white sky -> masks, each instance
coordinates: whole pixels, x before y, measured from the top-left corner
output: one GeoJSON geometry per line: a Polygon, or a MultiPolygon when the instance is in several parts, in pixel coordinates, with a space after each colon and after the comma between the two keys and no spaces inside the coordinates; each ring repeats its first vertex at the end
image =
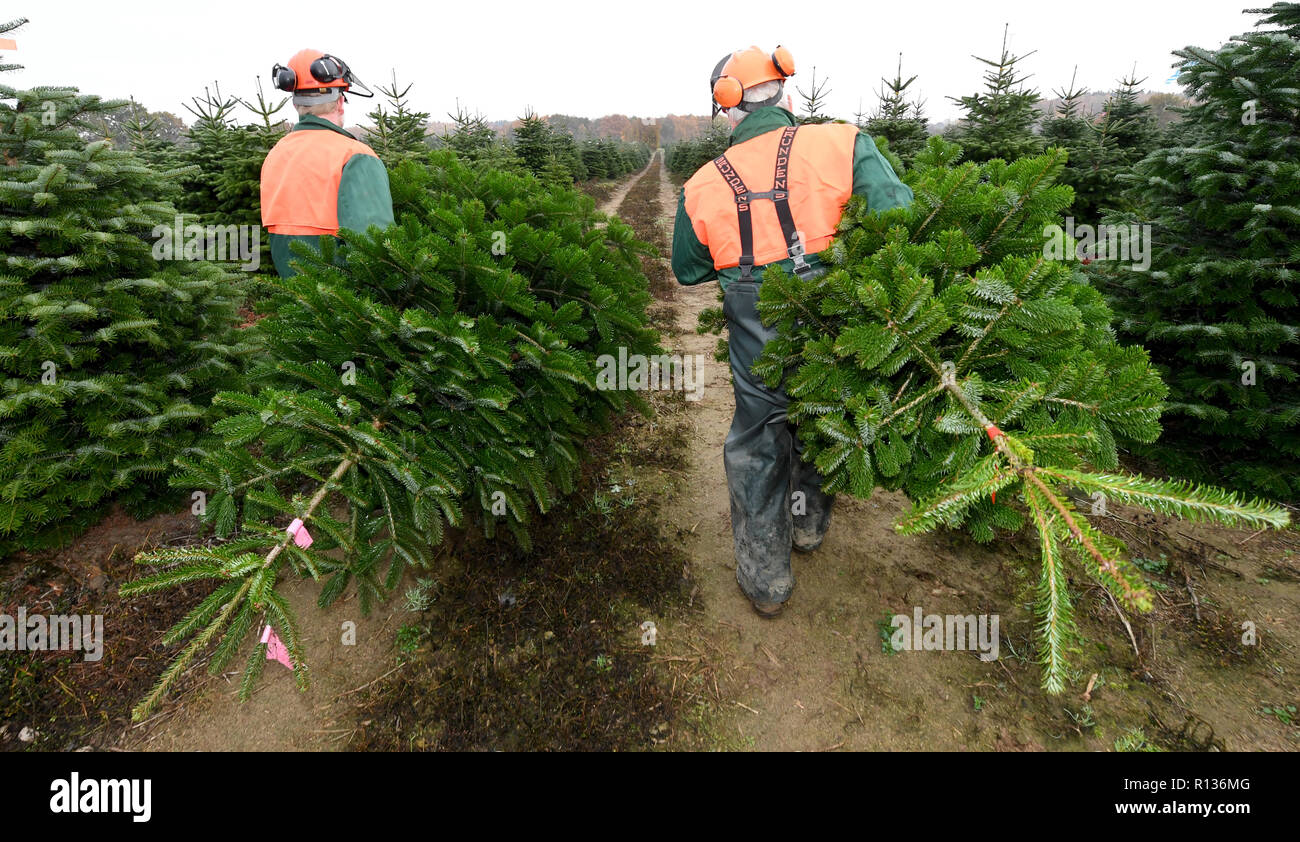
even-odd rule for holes
{"type": "MultiPolygon", "coordinates": [[[[1066,86],[1077,63],[1081,86],[1106,91],[1135,64],[1148,89],[1173,91],[1171,50],[1191,44],[1211,48],[1254,26],[1256,15],[1242,15],[1241,8],[1268,5],[1260,0],[1107,0],[1052,5],[1034,1],[868,0],[680,2],[638,3],[499,0],[423,6],[374,0],[366,3],[151,0],[20,0],[0,17],[27,16],[32,22],[14,34],[19,50],[3,57],[27,67],[2,81],[16,87],[66,83],[105,97],[133,96],[145,106],[191,119],[181,104],[216,79],[225,93],[251,98],[258,74],[269,90],[269,67],[308,46],[339,55],[372,89],[396,70],[400,81],[413,83],[412,104],[439,120],[452,110],[457,99],[491,119],[516,118],[528,105],[543,114],[652,116],[708,113],[707,75],[722,54],[754,43],[769,50],[781,42],[792,50],[799,70],[793,82],[806,87],[816,64],[818,77],[830,76],[830,113],[850,119],[860,102],[870,111],[882,76],[893,75],[899,50],[932,121],[955,118],[960,110],[944,97],[976,91],[984,68],[970,54],[996,58],[1007,22],[1013,52],[1038,51],[1024,63],[1041,94],[1066,86]]],[[[371,100],[352,98],[347,122],[362,122],[371,100]]]]}

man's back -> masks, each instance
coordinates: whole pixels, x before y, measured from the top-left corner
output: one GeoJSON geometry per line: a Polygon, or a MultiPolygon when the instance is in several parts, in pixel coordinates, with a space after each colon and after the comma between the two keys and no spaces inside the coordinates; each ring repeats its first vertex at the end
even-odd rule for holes
{"type": "Polygon", "coordinates": [[[289,243],[297,238],[315,245],[319,236],[335,234],[340,228],[363,231],[371,225],[385,227],[394,221],[387,173],[383,164],[369,147],[352,137],[349,133],[327,121],[308,115],[268,153],[261,171],[262,222],[270,234],[272,255],[278,271],[285,276],[291,275],[289,243]]]}
{"type": "MultiPolygon", "coordinates": [[[[798,126],[791,139],[788,161],[778,155],[783,132],[769,131],[729,147],[725,157],[751,193],[765,193],[774,190],[778,169],[784,170],[784,183],[795,228],[802,236],[804,249],[812,255],[828,247],[843,208],[853,191],[853,153],[858,132],[855,126],[844,124],[798,126]]],[[[741,250],[736,211],[735,188],[712,162],[701,168],[684,186],[685,206],[698,240],[709,249],[717,269],[738,265],[741,250]]],[[[750,205],[754,235],[753,254],[755,265],[762,266],[786,258],[788,251],[774,201],[753,201],[750,205]]]]}
{"type": "MultiPolygon", "coordinates": [[[[882,210],[910,204],[912,191],[902,183],[869,137],[847,123],[799,126],[792,145],[788,177],[790,207],[811,265],[816,263],[814,255],[828,246],[850,194],[864,196],[872,208],[882,210]]],[[[718,279],[724,287],[739,277],[739,225],[734,192],[711,161],[687,181],[680,195],[672,248],[673,271],[681,285],[692,285],[718,279]]],[[[777,151],[783,131],[798,124],[791,112],[782,107],[766,107],[749,114],[735,126],[726,159],[736,165],[750,193],[771,191],[776,173],[777,151]]],[[[781,227],[776,224],[776,209],[771,201],[759,200],[751,203],[756,268],[775,262],[789,263],[781,227]]]]}

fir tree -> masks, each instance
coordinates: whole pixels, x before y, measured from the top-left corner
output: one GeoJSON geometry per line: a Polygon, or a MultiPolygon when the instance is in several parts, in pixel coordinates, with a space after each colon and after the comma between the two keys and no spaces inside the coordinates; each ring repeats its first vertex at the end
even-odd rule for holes
{"type": "MultiPolygon", "coordinates": [[[[249,634],[269,622],[286,643],[300,681],[307,682],[305,656],[296,623],[276,585],[282,575],[310,576],[322,582],[320,604],[327,605],[354,586],[363,612],[387,594],[411,565],[426,565],[446,526],[478,521],[489,536],[502,527],[526,544],[530,511],[545,511],[575,484],[583,438],[606,428],[611,414],[642,403],[636,393],[602,388],[597,378],[600,357],[656,353],[658,349],[645,312],[650,297],[639,259],[650,247],[635,241],[628,226],[597,213],[591,199],[570,189],[548,189],[533,178],[465,165],[450,150],[431,152],[428,168],[404,161],[391,175],[398,224],[382,232],[341,232],[350,254],[346,267],[335,265],[329,240],[320,255],[299,247],[302,274],[278,280],[268,316],[258,323],[271,352],[252,378],[252,390],[219,394],[217,403],[231,412],[215,429],[225,441],[219,449],[183,457],[174,486],[209,491],[208,520],[227,541],[217,546],[155,551],[137,560],[164,568],[122,588],[125,594],[153,591],[187,581],[214,580],[217,589],[163,639],[187,644],[135,713],[144,717],[204,647],[214,645],[209,671],[224,670],[249,634]],[[297,518],[316,536],[309,549],[289,540],[284,527],[297,518]]],[[[265,646],[258,646],[248,660],[241,694],[246,698],[264,661],[265,646]]]]}
{"type": "Polygon", "coordinates": [[[928,137],[927,124],[922,103],[909,101],[907,90],[918,77],[914,75],[904,81],[901,68],[902,56],[900,52],[897,72],[893,80],[882,79],[878,106],[872,116],[864,121],[859,119],[858,125],[875,138],[882,138],[887,141],[889,150],[899,157],[905,166],[910,166],[912,159],[924,146],[928,137]]]}
{"type": "Polygon", "coordinates": [[[429,113],[413,111],[408,108],[407,97],[412,85],[400,89],[394,71],[390,87],[378,86],[378,92],[388,101],[388,108],[381,102],[377,102],[374,110],[367,115],[373,124],[365,139],[388,168],[393,168],[405,160],[420,160],[426,155],[430,148],[426,138],[429,113]]]}
{"type": "Polygon", "coordinates": [[[698,137],[681,141],[670,145],[665,152],[665,164],[669,171],[684,179],[694,174],[698,169],[726,151],[730,140],[730,129],[725,120],[715,120],[710,125],[708,131],[698,137]]]}
{"type": "MultiPolygon", "coordinates": [[[[184,212],[197,215],[203,224],[260,226],[260,170],[266,156],[286,131],[285,123],[275,117],[289,100],[286,96],[274,104],[265,99],[259,79],[256,103],[222,95],[218,85],[205,89],[203,97],[194,97],[186,107],[196,117],[179,162],[192,168],[192,174],[180,180],[182,194],[177,206],[184,212]],[[251,125],[238,125],[234,116],[239,107],[251,112],[259,121],[251,125]]],[[[264,243],[263,264],[270,266],[269,245],[264,243]]]]}
{"type": "Polygon", "coordinates": [[[1300,66],[1300,3],[1279,3],[1265,10],[1260,30],[1235,37],[1217,51],[1191,47],[1177,51],[1181,79],[1192,102],[1170,144],[1145,157],[1127,181],[1137,212],[1116,221],[1152,224],[1153,238],[1150,272],[1106,265],[1095,267],[1098,279],[1112,295],[1121,334],[1146,345],[1171,389],[1165,437],[1147,452],[1179,475],[1210,479],[1280,499],[1300,498],[1300,305],[1296,294],[1300,233],[1300,95],[1294,69],[1300,66]]]}
{"type": "Polygon", "coordinates": [[[184,107],[196,118],[188,132],[181,162],[189,168],[188,175],[179,183],[184,195],[178,205],[183,212],[196,214],[205,219],[220,218],[223,212],[231,209],[219,197],[219,181],[234,152],[233,114],[238,104],[236,99],[221,96],[219,84],[210,88],[205,87],[203,97],[193,97],[184,107]]]}
{"type": "Polygon", "coordinates": [[[210,263],[156,259],[160,230],[170,235],[178,215],[173,207],[157,200],[164,192],[163,177],[108,140],[83,141],[82,135],[103,114],[126,105],[52,86],[24,92],[0,85],[0,147],[6,150],[5,180],[0,185],[0,250],[5,266],[0,285],[0,551],[61,543],[86,526],[114,498],[141,514],[168,497],[165,483],[173,457],[193,449],[210,414],[209,401],[215,390],[240,386],[244,347],[235,329],[242,284],[234,274],[210,263]]]}
{"type": "MultiPolygon", "coordinates": [[[[1113,140],[1098,132],[1090,115],[1082,112],[1081,101],[1088,91],[1076,86],[1077,66],[1068,87],[1054,92],[1060,101],[1055,113],[1043,120],[1041,133],[1047,146],[1060,148],[1068,154],[1068,162],[1059,179],[1059,183],[1070,186],[1074,192],[1074,201],[1071,207],[1072,215],[1082,220],[1095,221],[1095,188],[1100,181],[1093,166],[1100,163],[1099,153],[1107,153],[1113,145],[1113,140]]],[[[1108,166],[1104,175],[1113,177],[1114,173],[1108,166]]]]}
{"type": "Polygon", "coordinates": [[[123,124],[123,133],[127,146],[142,162],[163,175],[169,189],[175,187],[175,178],[181,174],[179,167],[179,150],[177,144],[161,136],[158,118],[131,99],[123,124]]]}
{"type": "Polygon", "coordinates": [[[566,186],[576,181],[584,181],[589,177],[575,138],[566,130],[561,130],[551,127],[551,160],[547,167],[558,170],[559,174],[553,179],[544,177],[547,182],[566,186]]]}
{"type": "Polygon", "coordinates": [[[1007,26],[1005,30],[1000,56],[997,60],[974,57],[989,68],[984,74],[985,86],[984,91],[968,96],[951,99],[962,106],[966,112],[962,121],[951,133],[951,137],[963,147],[967,160],[982,162],[997,158],[1009,161],[1042,151],[1042,139],[1032,131],[1040,115],[1035,107],[1040,98],[1036,91],[1025,86],[1028,76],[1023,73],[1018,65],[1037,51],[1019,55],[1012,54],[1007,47],[1007,26]]]}
{"type": "Polygon", "coordinates": [[[877,486],[902,490],[914,503],[897,528],[904,533],[963,526],[978,540],[991,541],[998,531],[1034,527],[1042,549],[1037,592],[1043,685],[1051,693],[1063,691],[1069,673],[1066,655],[1073,630],[1067,564],[1073,564],[1130,608],[1149,608],[1150,592],[1119,541],[1098,531],[1063,493],[1067,488],[1168,514],[1219,522],[1279,527],[1289,522],[1284,510],[1210,488],[1147,479],[1118,471],[1117,442],[1156,439],[1164,388],[1141,347],[1117,345],[1103,298],[1070,263],[1046,259],[1042,243],[1045,226],[1059,223],[1072,191],[1053,182],[1065,164],[1062,150],[1006,162],[956,164],[960,149],[935,137],[904,178],[917,197],[910,207],[876,214],[854,198],[831,248],[823,255],[832,271],[810,283],[770,266],[761,285],[759,313],[781,331],[754,367],[772,386],[783,382],[791,398],[789,416],[830,490],[867,498],[877,486]]]}
{"type": "Polygon", "coordinates": [[[486,121],[480,113],[471,114],[457,103],[457,112],[448,115],[453,125],[453,130],[441,138],[443,145],[467,163],[513,172],[521,169],[522,164],[510,146],[486,121]]]}
{"type": "Polygon", "coordinates": [[[1138,86],[1143,82],[1131,75],[1120,81],[1120,87],[1108,97],[1099,120],[1088,124],[1091,136],[1071,159],[1071,169],[1076,175],[1076,197],[1075,214],[1091,221],[1107,212],[1112,212],[1125,206],[1120,178],[1154,148],[1158,133],[1149,107],[1139,102],[1138,86]]]}
{"type": "Polygon", "coordinates": [[[1119,86],[1107,100],[1104,106],[1102,124],[1107,135],[1113,138],[1121,167],[1129,168],[1141,160],[1156,147],[1159,137],[1159,130],[1150,106],[1142,102],[1140,87],[1145,80],[1137,78],[1134,72],[1119,81],[1119,86]]]}
{"type": "Polygon", "coordinates": [[[552,128],[538,115],[529,108],[514,131],[514,152],[528,170],[535,175],[540,175],[553,158],[552,128]]]}
{"type": "MultiPolygon", "coordinates": [[[[18,29],[29,22],[26,18],[19,18],[4,23],[0,23],[0,35],[5,35],[18,29]]],[[[0,73],[22,69],[22,65],[3,62],[0,62],[0,73]]]]}
{"type": "Polygon", "coordinates": [[[802,88],[795,87],[802,100],[802,113],[798,118],[799,124],[820,124],[830,122],[835,119],[825,112],[826,98],[830,92],[827,88],[828,78],[823,78],[819,84],[817,78],[816,69],[814,65],[809,89],[805,92],[802,88]]]}

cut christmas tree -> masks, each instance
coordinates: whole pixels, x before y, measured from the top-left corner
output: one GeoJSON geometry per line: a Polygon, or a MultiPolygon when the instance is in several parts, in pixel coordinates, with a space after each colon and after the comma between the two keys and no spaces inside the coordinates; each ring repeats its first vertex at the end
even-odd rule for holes
{"type": "Polygon", "coordinates": [[[1066,649],[1073,625],[1065,565],[1072,562],[1130,608],[1149,608],[1150,593],[1119,542],[1096,529],[1065,492],[1071,490],[1186,518],[1280,528],[1289,521],[1283,509],[1218,490],[1130,475],[1118,470],[1118,441],[1150,442],[1157,437],[1164,388],[1142,348],[1116,344],[1104,299],[1070,263],[1044,257],[1044,232],[1071,200],[1071,188],[1054,184],[1066,157],[1060,149],[1013,162],[958,163],[960,148],[934,137],[904,178],[916,195],[911,207],[877,214],[854,198],[831,248],[821,256],[831,270],[821,278],[805,282],[771,267],[764,275],[758,312],[783,335],[769,344],[754,368],[772,386],[783,381],[791,399],[789,415],[830,490],[867,498],[877,486],[904,491],[914,505],[897,529],[904,533],[963,527],[978,540],[991,541],[1001,531],[1033,526],[1041,544],[1038,597],[1044,689],[1060,693],[1067,683],[1066,649]]]}
{"type": "MultiPolygon", "coordinates": [[[[258,327],[269,344],[267,362],[251,374],[252,390],[218,395],[231,414],[217,426],[223,446],[184,457],[174,485],[207,493],[207,519],[227,541],[217,546],[156,551],[136,560],[164,568],[122,588],[124,594],[143,593],[202,579],[218,583],[209,597],[163,638],[168,643],[188,642],[135,714],[146,715],[202,649],[215,643],[209,671],[224,669],[253,629],[270,623],[284,642],[301,683],[308,677],[296,623],[276,585],[283,574],[320,580],[323,606],[355,584],[363,612],[394,588],[410,565],[427,565],[447,526],[477,521],[490,536],[501,526],[526,545],[529,511],[546,511],[557,495],[572,490],[584,438],[606,428],[610,415],[640,401],[635,393],[597,389],[598,357],[657,353],[656,337],[645,312],[650,297],[638,257],[650,248],[634,240],[628,226],[597,213],[591,199],[573,190],[548,187],[535,179],[467,165],[449,151],[436,151],[426,167],[407,161],[391,177],[399,224],[370,234],[341,232],[349,251],[344,265],[336,265],[330,241],[319,255],[301,247],[302,274],[272,283],[277,288],[258,327]],[[309,547],[285,530],[296,522],[315,537],[309,547]]],[[[265,643],[251,653],[242,686],[246,697],[265,660],[265,643]]]]}

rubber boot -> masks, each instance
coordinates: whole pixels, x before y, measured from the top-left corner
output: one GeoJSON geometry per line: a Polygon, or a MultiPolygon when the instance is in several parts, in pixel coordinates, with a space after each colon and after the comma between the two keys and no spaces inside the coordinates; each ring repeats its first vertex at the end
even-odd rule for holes
{"type": "Polygon", "coordinates": [[[776,330],[763,326],[756,310],[758,283],[734,282],[727,286],[723,307],[728,324],[731,367],[736,410],[724,447],[724,463],[728,482],[738,584],[755,605],[769,606],[787,601],[795,584],[789,558],[794,541],[795,509],[799,509],[800,545],[815,549],[828,526],[832,499],[820,490],[821,479],[813,467],[800,459],[801,448],[793,435],[786,414],[789,400],[783,389],[771,389],[749,370],[767,342],[776,335],[776,330]]]}

